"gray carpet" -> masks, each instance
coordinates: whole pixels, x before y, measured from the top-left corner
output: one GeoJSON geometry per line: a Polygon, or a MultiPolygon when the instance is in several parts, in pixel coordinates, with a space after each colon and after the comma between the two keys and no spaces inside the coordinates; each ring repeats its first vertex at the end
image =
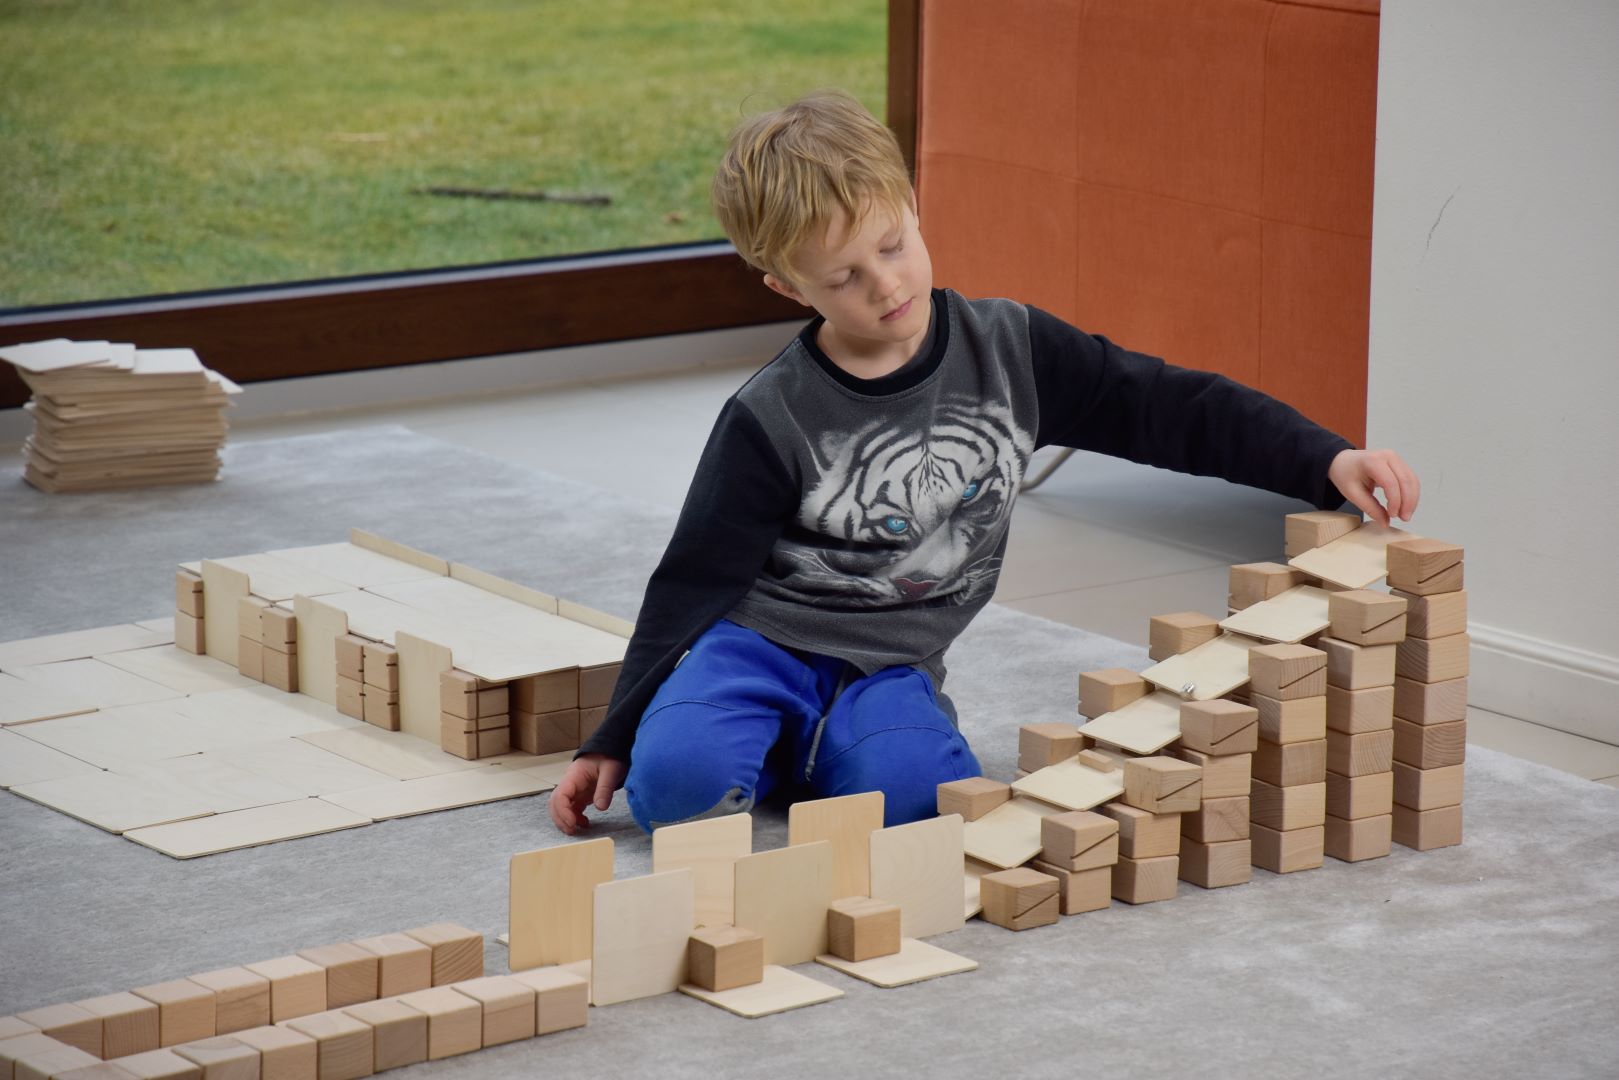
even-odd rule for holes
{"type": "MultiPolygon", "coordinates": [[[[812,966],[809,973],[846,990],[842,1001],[750,1022],[676,995],[592,1011],[589,1028],[393,1074],[516,1078],[546,1071],[675,1077],[856,1076],[926,1070],[937,1077],[1114,1075],[1516,1077],[1619,1076],[1619,791],[1492,752],[1469,748],[1465,846],[1319,870],[1209,893],[1183,883],[1177,900],[1134,909],[1121,905],[1018,935],[978,922],[934,942],[980,961],[979,972],[887,992],[812,966]]],[[[669,514],[392,428],[230,447],[223,482],[207,487],[86,496],[45,496],[8,477],[0,485],[0,640],[162,615],[172,604],[172,565],[182,560],[336,541],[354,524],[630,618],[673,521],[669,514]]],[[[180,863],[11,795],[0,795],[0,1014],[448,918],[493,935],[504,928],[508,855],[559,841],[538,799],[514,800],[180,863]]],[[[950,684],[967,732],[991,776],[1011,775],[1017,724],[1072,717],[1077,671],[1146,661],[1139,649],[991,605],[952,651],[950,684]]],[[[617,806],[596,827],[619,844],[619,876],[646,871],[650,845],[617,806]]],[[[755,827],[760,849],[784,842],[782,816],[765,811],[755,827]]],[[[504,950],[490,944],[488,968],[504,971],[504,950]]]]}

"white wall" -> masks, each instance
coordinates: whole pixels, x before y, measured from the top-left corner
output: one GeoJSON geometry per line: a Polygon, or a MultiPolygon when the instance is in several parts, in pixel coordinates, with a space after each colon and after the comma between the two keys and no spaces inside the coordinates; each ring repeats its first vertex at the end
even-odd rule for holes
{"type": "Polygon", "coordinates": [[[1415,466],[1424,483],[1413,531],[1465,545],[1473,651],[1470,699],[1479,706],[1619,744],[1619,211],[1619,4],[1612,0],[1385,0],[1382,6],[1372,267],[1368,445],[1395,447],[1415,466]]]}

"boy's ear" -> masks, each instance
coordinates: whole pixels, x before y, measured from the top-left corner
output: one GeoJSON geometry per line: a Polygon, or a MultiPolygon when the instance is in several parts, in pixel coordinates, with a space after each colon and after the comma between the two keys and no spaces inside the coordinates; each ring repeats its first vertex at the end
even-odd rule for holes
{"type": "Polygon", "coordinates": [[[764,284],[774,291],[805,306],[810,306],[809,301],[802,296],[794,287],[772,274],[767,273],[764,277],[764,284]]]}

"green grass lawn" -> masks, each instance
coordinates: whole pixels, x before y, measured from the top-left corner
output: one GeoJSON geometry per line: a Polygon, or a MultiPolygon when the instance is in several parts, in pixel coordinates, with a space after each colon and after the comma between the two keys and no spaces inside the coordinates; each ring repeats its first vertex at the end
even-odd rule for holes
{"type": "Polygon", "coordinates": [[[708,203],[708,185],[726,136],[737,120],[819,86],[842,86],[885,116],[886,2],[877,0],[479,0],[473,3],[349,0],[0,0],[0,307],[28,306],[629,248],[721,238],[708,203]],[[411,194],[427,184],[610,195],[609,206],[451,199],[411,194]]]}

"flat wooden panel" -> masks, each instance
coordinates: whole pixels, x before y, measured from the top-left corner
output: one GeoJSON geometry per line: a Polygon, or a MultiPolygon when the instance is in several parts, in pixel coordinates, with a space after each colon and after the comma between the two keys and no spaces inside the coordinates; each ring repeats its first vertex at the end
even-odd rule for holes
{"type": "Polygon", "coordinates": [[[860,961],[847,961],[827,953],[817,957],[818,962],[877,986],[891,988],[957,973],[976,970],[978,962],[915,939],[903,938],[899,953],[860,961]]]}
{"type": "Polygon", "coordinates": [[[512,857],[510,867],[509,916],[510,967],[514,971],[592,959],[593,891],[598,884],[613,880],[614,844],[609,837],[521,853],[512,857]]]}
{"type": "Polygon", "coordinates": [[[884,826],[884,797],[881,791],[795,803],[789,808],[789,845],[796,845],[825,840],[833,844],[833,899],[869,895],[870,835],[884,826]]]}
{"type": "Polygon", "coordinates": [[[688,943],[693,921],[693,876],[689,868],[598,884],[593,893],[594,930],[591,960],[591,1002],[603,1006],[676,991],[685,980],[688,943]]]}
{"type": "MultiPolygon", "coordinates": [[[[827,911],[833,898],[833,845],[826,840],[754,854],[736,861],[736,925],[765,936],[765,963],[790,965],[809,961],[827,950],[827,911]]],[[[955,887],[959,909],[959,883],[955,887]]]]}
{"type": "Polygon", "coordinates": [[[683,993],[707,1002],[739,1016],[750,1019],[833,1000],[843,996],[843,991],[778,965],[765,965],[763,982],[718,992],[708,991],[692,984],[684,984],[678,988],[683,993]]]}
{"type": "Polygon", "coordinates": [[[693,927],[731,925],[734,920],[735,861],[752,853],[752,817],[748,814],[736,814],[659,828],[652,833],[652,866],[654,874],[684,868],[693,872],[695,899],[693,927]]]}
{"type": "Polygon", "coordinates": [[[86,658],[112,652],[160,645],[172,641],[172,637],[132,624],[124,624],[33,638],[13,640],[0,644],[0,670],[11,671],[17,666],[46,664],[66,660],[86,658]]]}
{"type": "Polygon", "coordinates": [[[370,824],[371,820],[315,798],[210,816],[206,818],[132,830],[124,834],[127,838],[177,858],[183,859],[370,824]]]}
{"type": "Polygon", "coordinates": [[[872,835],[872,897],[898,903],[902,910],[902,935],[922,938],[960,928],[964,923],[961,880],[964,862],[963,821],[954,814],[880,830],[872,835]]]}

